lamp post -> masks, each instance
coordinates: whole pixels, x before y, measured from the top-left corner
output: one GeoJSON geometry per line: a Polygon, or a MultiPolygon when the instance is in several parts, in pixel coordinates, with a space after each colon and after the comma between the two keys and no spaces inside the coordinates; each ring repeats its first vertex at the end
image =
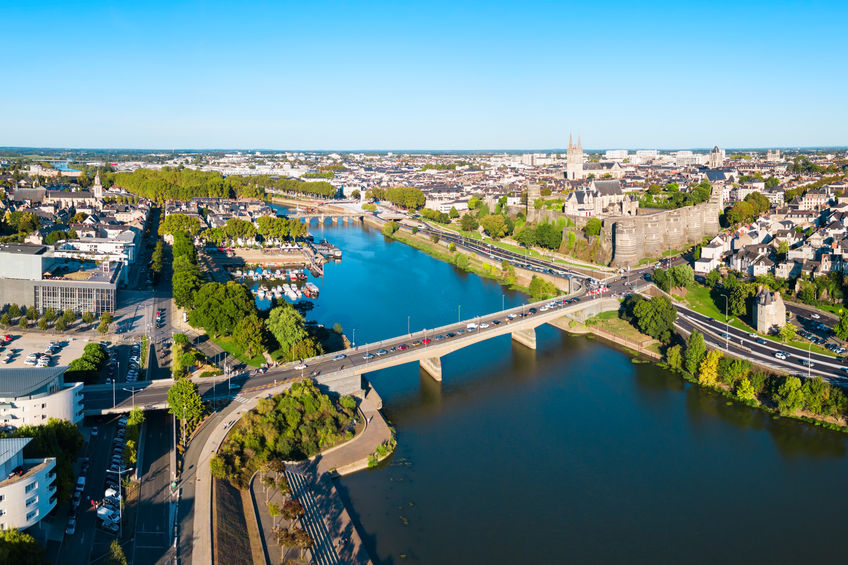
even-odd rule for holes
{"type": "Polygon", "coordinates": [[[461,305],[462,304],[458,305],[458,324],[461,320],[461,305]]]}
{"type": "Polygon", "coordinates": [[[127,388],[122,388],[122,390],[133,393],[132,394],[132,402],[133,408],[135,408],[134,395],[136,389],[137,388],[133,387],[129,389],[127,388]]]}
{"type": "Polygon", "coordinates": [[[353,339],[351,343],[351,345],[355,350],[355,331],[356,331],[354,327],[353,329],[353,339]]]}
{"type": "Polygon", "coordinates": [[[723,294],[723,296],[725,303],[725,315],[726,331],[725,329],[726,350],[729,350],[729,346],[728,342],[729,338],[728,328],[728,299],[727,295],[723,294]]]}
{"type": "Polygon", "coordinates": [[[410,326],[411,317],[412,316],[408,315],[408,335],[412,336],[411,335],[410,326]]]}
{"type": "Polygon", "coordinates": [[[807,365],[808,371],[808,380],[811,376],[811,364],[812,366],[811,359],[811,350],[812,342],[810,342],[808,346],[808,361],[807,365]]]}

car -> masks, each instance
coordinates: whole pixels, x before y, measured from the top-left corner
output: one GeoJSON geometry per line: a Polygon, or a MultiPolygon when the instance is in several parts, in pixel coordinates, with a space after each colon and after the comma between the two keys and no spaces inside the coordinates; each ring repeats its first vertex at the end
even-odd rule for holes
{"type": "Polygon", "coordinates": [[[344,354],[338,354],[333,357],[334,362],[335,361],[337,361],[342,360],[346,358],[346,355],[344,354]]]}
{"type": "Polygon", "coordinates": [[[492,324],[497,325],[498,325],[502,322],[500,320],[496,319],[492,321],[492,324]]]}
{"type": "Polygon", "coordinates": [[[376,351],[376,355],[378,356],[382,356],[388,354],[388,351],[385,349],[379,349],[376,351]]]}
{"type": "Polygon", "coordinates": [[[409,346],[406,344],[401,344],[397,346],[397,348],[398,350],[403,351],[409,349],[409,346]]]}
{"type": "Polygon", "coordinates": [[[426,338],[422,338],[421,343],[426,345],[427,344],[431,343],[431,339],[424,337],[426,338]]]}
{"type": "Polygon", "coordinates": [[[532,307],[529,309],[529,313],[531,314],[535,314],[537,311],[537,309],[532,307]]]}
{"type": "Polygon", "coordinates": [[[412,342],[412,346],[415,347],[417,347],[421,345],[423,343],[419,340],[416,340],[412,342]]]}
{"type": "Polygon", "coordinates": [[[457,330],[456,334],[459,335],[463,335],[465,332],[465,330],[460,328],[460,329],[457,330]]]}
{"type": "Polygon", "coordinates": [[[73,514],[68,520],[66,527],[65,534],[68,535],[74,535],[75,531],[76,523],[76,518],[73,514]]]}
{"type": "Polygon", "coordinates": [[[117,522],[102,522],[101,525],[102,528],[112,533],[117,533],[119,530],[119,526],[117,522]]]}
{"type": "Polygon", "coordinates": [[[481,322],[479,326],[481,329],[485,329],[491,326],[490,325],[490,324],[486,322],[481,322]]]}
{"type": "Polygon", "coordinates": [[[99,431],[97,426],[95,426],[91,428],[91,430],[90,435],[94,437],[98,436],[99,431]]]}
{"type": "Polygon", "coordinates": [[[515,313],[511,313],[507,315],[507,318],[510,320],[515,319],[518,315],[515,313]]]}
{"type": "Polygon", "coordinates": [[[294,368],[298,370],[302,370],[306,368],[307,368],[307,366],[306,364],[301,362],[295,365],[294,368]]]}
{"type": "Polygon", "coordinates": [[[813,313],[809,316],[813,319],[819,320],[821,317],[820,315],[816,313],[813,313]]]}
{"type": "Polygon", "coordinates": [[[787,355],[784,352],[778,351],[774,353],[774,357],[778,359],[783,360],[787,359],[787,355]]]}
{"type": "Polygon", "coordinates": [[[369,352],[367,352],[361,357],[366,360],[372,359],[376,356],[375,355],[369,352]]]}
{"type": "Polygon", "coordinates": [[[803,366],[810,368],[814,367],[815,363],[811,361],[806,359],[801,359],[800,362],[803,366]]]}
{"type": "Polygon", "coordinates": [[[763,345],[767,345],[768,341],[762,338],[757,338],[756,342],[759,344],[763,345]]]}
{"type": "Polygon", "coordinates": [[[721,335],[721,337],[725,339],[729,339],[730,337],[730,335],[725,332],[724,331],[721,335]]]}
{"type": "Polygon", "coordinates": [[[434,337],[436,338],[433,338],[437,341],[440,341],[445,339],[445,336],[441,334],[438,335],[434,337]]]}

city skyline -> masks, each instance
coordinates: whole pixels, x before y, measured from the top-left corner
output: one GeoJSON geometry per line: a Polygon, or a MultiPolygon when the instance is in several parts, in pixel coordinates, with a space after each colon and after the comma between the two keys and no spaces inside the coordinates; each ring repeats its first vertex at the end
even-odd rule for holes
{"type": "Polygon", "coordinates": [[[588,148],[813,147],[844,145],[848,113],[840,98],[848,79],[832,73],[846,6],[832,1],[762,7],[719,2],[704,6],[608,4],[602,12],[581,5],[528,5],[517,11],[509,3],[380,7],[369,4],[254,5],[237,11],[222,3],[147,4],[138,8],[89,2],[79,5],[11,3],[5,7],[7,42],[14,54],[5,67],[18,86],[4,89],[5,107],[16,109],[4,118],[0,142],[4,146],[134,148],[285,147],[321,150],[365,150],[432,151],[527,149],[564,146],[569,132],[581,132],[588,148]],[[828,76],[826,88],[814,78],[828,76]]]}

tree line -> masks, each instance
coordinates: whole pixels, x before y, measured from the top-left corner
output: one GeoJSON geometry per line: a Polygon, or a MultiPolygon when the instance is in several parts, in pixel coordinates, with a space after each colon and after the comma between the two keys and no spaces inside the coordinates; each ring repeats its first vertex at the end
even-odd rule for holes
{"type": "Polygon", "coordinates": [[[424,193],[419,189],[411,187],[391,187],[389,188],[375,187],[370,190],[372,197],[378,200],[386,200],[397,206],[410,210],[417,210],[423,207],[426,201],[424,193]]]}

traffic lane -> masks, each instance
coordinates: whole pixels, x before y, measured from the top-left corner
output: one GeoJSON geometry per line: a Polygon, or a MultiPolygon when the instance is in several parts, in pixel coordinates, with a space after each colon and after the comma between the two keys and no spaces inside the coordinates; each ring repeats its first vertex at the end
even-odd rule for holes
{"type": "Polygon", "coordinates": [[[791,346],[763,339],[768,343],[760,344],[746,332],[729,325],[725,328],[725,324],[709,317],[685,308],[678,306],[678,312],[685,310],[689,316],[711,327],[721,328],[720,332],[725,332],[733,338],[747,340],[751,343],[761,347],[766,346],[773,352],[780,350],[790,353],[797,356],[806,358],[809,353],[809,358],[820,363],[831,365],[835,367],[841,367],[841,361],[837,358],[805,350],[791,346]]]}
{"type": "Polygon", "coordinates": [[[150,411],[145,425],[144,450],[142,457],[142,473],[136,517],[134,552],[133,563],[165,563],[169,562],[170,536],[169,516],[171,471],[170,466],[170,453],[172,446],[173,428],[171,415],[164,411],[150,411]]]}
{"type": "MultiPolygon", "coordinates": [[[[784,361],[773,356],[778,351],[785,351],[779,344],[765,340],[767,344],[761,344],[748,338],[746,333],[744,337],[736,335],[728,339],[724,339],[722,335],[724,331],[723,325],[708,324],[701,320],[693,318],[687,321],[702,333],[706,330],[712,332],[717,335],[703,334],[711,339],[718,347],[723,348],[728,344],[739,349],[743,355],[753,352],[769,360],[771,364],[789,372],[806,371],[807,369],[801,362],[807,360],[806,352],[799,350],[797,354],[792,354],[784,361]]],[[[816,373],[834,380],[845,381],[846,373],[839,364],[824,362],[817,363],[814,358],[810,358],[814,363],[813,369],[816,373]]],[[[680,315],[677,320],[687,320],[686,315],[680,315]]]]}

